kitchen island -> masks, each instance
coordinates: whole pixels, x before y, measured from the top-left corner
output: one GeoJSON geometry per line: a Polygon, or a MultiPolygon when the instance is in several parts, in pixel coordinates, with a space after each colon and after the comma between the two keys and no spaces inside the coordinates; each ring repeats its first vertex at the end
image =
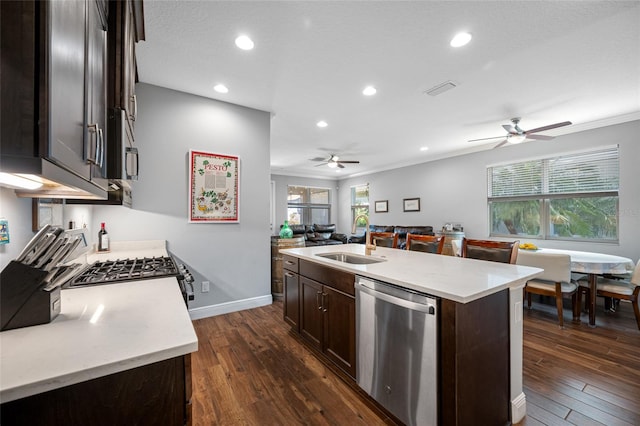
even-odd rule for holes
{"type": "MultiPolygon", "coordinates": [[[[29,419],[31,415],[43,415],[48,424],[83,424],[83,419],[91,418],[90,424],[153,424],[154,419],[165,424],[184,424],[184,418],[189,416],[189,402],[191,391],[189,354],[198,350],[197,338],[175,277],[133,281],[61,290],[61,312],[51,323],[0,332],[0,397],[3,424],[15,424],[15,419],[29,419]],[[54,416],[60,416],[70,421],[61,421],[54,416]]],[[[112,252],[87,254],[86,262],[150,256],[167,256],[165,241],[152,242],[112,243],[112,252]]]]}
{"type": "Polygon", "coordinates": [[[356,275],[380,281],[440,298],[438,334],[438,354],[439,424],[466,424],[470,421],[510,422],[516,423],[526,415],[526,400],[522,388],[522,290],[527,280],[540,274],[542,269],[378,247],[370,256],[365,256],[365,245],[350,244],[337,247],[315,247],[284,250],[285,285],[284,318],[303,338],[346,373],[355,378],[355,300],[352,280],[356,275]],[[377,263],[357,264],[326,258],[320,255],[337,252],[377,260],[377,263]]]}

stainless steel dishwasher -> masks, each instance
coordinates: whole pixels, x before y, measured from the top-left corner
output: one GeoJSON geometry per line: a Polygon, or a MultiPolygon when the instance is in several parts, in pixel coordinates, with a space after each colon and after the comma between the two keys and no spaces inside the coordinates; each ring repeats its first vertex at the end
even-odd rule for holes
{"type": "Polygon", "coordinates": [[[436,426],[438,419],[438,399],[437,395],[438,383],[437,355],[438,327],[438,300],[434,297],[357,275],[355,284],[356,294],[356,307],[357,365],[356,378],[359,386],[406,425],[436,426]]]}

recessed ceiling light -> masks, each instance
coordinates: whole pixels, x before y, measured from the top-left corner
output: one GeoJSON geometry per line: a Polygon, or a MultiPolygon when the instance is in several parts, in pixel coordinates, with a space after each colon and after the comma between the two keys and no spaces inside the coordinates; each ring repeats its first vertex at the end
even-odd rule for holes
{"type": "Polygon", "coordinates": [[[243,50],[250,50],[254,48],[254,43],[249,37],[245,35],[241,35],[235,39],[235,43],[237,47],[243,50]]]}
{"type": "Polygon", "coordinates": [[[214,90],[219,93],[228,93],[228,89],[225,85],[221,84],[218,84],[214,86],[214,90]]]}
{"type": "Polygon", "coordinates": [[[427,151],[429,148],[425,146],[423,147],[422,148],[421,146],[420,151],[427,151]]]}
{"type": "Polygon", "coordinates": [[[470,41],[472,37],[471,34],[465,32],[461,32],[461,33],[456,34],[452,40],[451,39],[450,45],[453,47],[460,47],[466,45],[470,41]]]}
{"type": "Polygon", "coordinates": [[[367,86],[363,91],[363,95],[367,96],[371,96],[375,94],[376,94],[377,91],[375,87],[371,86],[367,86]]]}
{"type": "Polygon", "coordinates": [[[316,123],[317,127],[324,128],[328,126],[328,123],[325,121],[320,121],[316,123]]]}

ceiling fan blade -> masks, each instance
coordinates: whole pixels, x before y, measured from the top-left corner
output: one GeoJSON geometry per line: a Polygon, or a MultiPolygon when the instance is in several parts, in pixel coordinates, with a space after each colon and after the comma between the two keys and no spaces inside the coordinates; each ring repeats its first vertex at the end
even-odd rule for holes
{"type": "Polygon", "coordinates": [[[488,140],[495,139],[504,138],[504,135],[500,135],[502,136],[491,137],[478,139],[469,140],[468,142],[472,142],[488,140]]]}
{"type": "Polygon", "coordinates": [[[573,123],[569,121],[564,121],[566,122],[562,122],[549,125],[529,130],[524,133],[528,134],[535,133],[552,129],[565,126],[570,125],[573,123]]]}
{"type": "Polygon", "coordinates": [[[348,161],[338,160],[337,163],[352,164],[359,164],[359,161],[348,161]]]}
{"type": "Polygon", "coordinates": [[[342,165],[341,162],[337,162],[338,169],[339,168],[344,168],[346,167],[342,165]]]}
{"type": "Polygon", "coordinates": [[[318,164],[313,167],[316,167],[323,166],[327,164],[328,164],[328,162],[325,162],[318,164]]]}
{"type": "Polygon", "coordinates": [[[527,134],[526,137],[527,139],[540,140],[551,140],[555,138],[556,137],[551,136],[534,134],[527,134]]]}
{"type": "Polygon", "coordinates": [[[327,158],[325,157],[317,157],[309,159],[309,161],[327,161],[327,158]]]}
{"type": "Polygon", "coordinates": [[[512,134],[517,133],[518,133],[517,129],[511,124],[507,125],[502,125],[502,126],[507,132],[512,134]]]}
{"type": "Polygon", "coordinates": [[[498,148],[504,145],[508,142],[508,139],[505,139],[502,141],[493,148],[494,149],[498,148]]]}

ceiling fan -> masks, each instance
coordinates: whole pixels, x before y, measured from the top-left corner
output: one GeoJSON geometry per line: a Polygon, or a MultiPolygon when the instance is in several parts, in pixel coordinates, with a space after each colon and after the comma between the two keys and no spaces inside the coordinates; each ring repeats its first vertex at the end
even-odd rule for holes
{"type": "Polygon", "coordinates": [[[338,156],[334,154],[330,154],[329,158],[321,157],[312,158],[311,161],[321,161],[322,163],[315,166],[316,167],[321,166],[326,164],[329,168],[344,168],[344,164],[359,164],[359,161],[339,160],[338,156]]]}
{"type": "Polygon", "coordinates": [[[573,124],[569,121],[567,121],[548,125],[529,130],[524,130],[519,127],[520,117],[511,118],[511,124],[501,126],[507,131],[507,136],[500,136],[485,138],[470,140],[467,142],[473,142],[493,139],[502,138],[505,139],[493,148],[497,148],[502,146],[507,143],[511,143],[515,144],[523,142],[525,139],[542,140],[550,140],[555,137],[550,136],[535,134],[540,132],[573,124]]]}

